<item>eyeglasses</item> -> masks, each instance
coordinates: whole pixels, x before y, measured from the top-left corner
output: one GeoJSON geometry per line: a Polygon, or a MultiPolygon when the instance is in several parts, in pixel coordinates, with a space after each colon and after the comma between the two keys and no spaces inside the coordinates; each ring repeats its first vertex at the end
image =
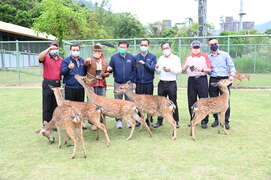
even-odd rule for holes
{"type": "Polygon", "coordinates": [[[200,46],[193,46],[192,49],[200,49],[200,46]]]}

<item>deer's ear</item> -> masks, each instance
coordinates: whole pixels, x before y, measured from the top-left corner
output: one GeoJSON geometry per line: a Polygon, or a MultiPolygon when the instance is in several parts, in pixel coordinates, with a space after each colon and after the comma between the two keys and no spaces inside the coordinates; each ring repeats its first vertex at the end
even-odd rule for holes
{"type": "Polygon", "coordinates": [[[133,89],[136,89],[136,84],[134,82],[132,85],[133,89]]]}

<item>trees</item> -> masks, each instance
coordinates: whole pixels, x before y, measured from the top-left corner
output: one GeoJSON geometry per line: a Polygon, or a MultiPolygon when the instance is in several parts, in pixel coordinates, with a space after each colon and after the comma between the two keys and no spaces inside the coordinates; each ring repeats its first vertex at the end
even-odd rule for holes
{"type": "Polygon", "coordinates": [[[33,23],[33,20],[34,18],[39,16],[40,14],[36,7],[39,2],[39,0],[1,0],[0,3],[0,20],[6,22],[15,24],[20,25],[26,27],[31,27],[33,23]]]}

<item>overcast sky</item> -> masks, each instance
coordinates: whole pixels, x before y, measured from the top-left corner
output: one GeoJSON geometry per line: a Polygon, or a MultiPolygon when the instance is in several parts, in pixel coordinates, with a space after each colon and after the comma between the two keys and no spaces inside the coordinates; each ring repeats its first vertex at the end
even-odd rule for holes
{"type": "MultiPolygon", "coordinates": [[[[111,8],[112,12],[130,12],[138,17],[139,20],[144,24],[151,23],[157,21],[161,21],[164,19],[171,19],[174,24],[177,22],[183,22],[187,17],[191,17],[197,21],[197,2],[194,0],[110,0],[111,8]]],[[[238,14],[240,10],[240,0],[207,0],[207,19],[208,23],[215,25],[216,29],[219,29],[219,20],[220,16],[233,16],[236,20],[240,20],[238,14]]],[[[267,22],[271,20],[271,0],[243,0],[243,10],[248,14],[244,16],[243,21],[253,21],[257,24],[261,24],[267,22]]],[[[102,0],[92,0],[95,2],[102,0]]]]}

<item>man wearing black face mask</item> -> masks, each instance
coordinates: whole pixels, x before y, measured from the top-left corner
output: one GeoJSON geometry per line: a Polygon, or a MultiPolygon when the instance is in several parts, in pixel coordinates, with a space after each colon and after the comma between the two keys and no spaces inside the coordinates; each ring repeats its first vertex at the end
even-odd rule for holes
{"type": "Polygon", "coordinates": [[[56,100],[53,91],[49,88],[48,84],[54,87],[60,87],[61,73],[61,64],[63,60],[60,56],[59,58],[59,53],[58,44],[54,43],[51,43],[48,48],[40,53],[38,57],[39,58],[39,62],[43,64],[43,77],[44,79],[42,83],[42,108],[43,106],[42,122],[48,122],[51,120],[52,116],[54,110],[57,106],[56,100]]]}
{"type": "MultiPolygon", "coordinates": [[[[215,87],[211,85],[211,83],[215,83],[221,80],[222,79],[228,79],[228,78],[231,80],[235,79],[233,78],[236,72],[234,64],[232,59],[228,53],[220,50],[219,49],[218,39],[210,39],[209,42],[209,46],[211,53],[209,56],[210,61],[211,65],[211,70],[209,84],[209,93],[210,97],[216,97],[220,95],[221,93],[218,87],[215,87]]],[[[230,101],[229,103],[229,107],[226,112],[225,117],[225,124],[226,130],[230,128],[229,122],[230,114],[230,101]]],[[[215,127],[219,125],[218,120],[218,115],[214,114],[215,121],[213,122],[211,126],[215,127]]],[[[229,84],[228,89],[230,93],[230,86],[229,84]]]]}

